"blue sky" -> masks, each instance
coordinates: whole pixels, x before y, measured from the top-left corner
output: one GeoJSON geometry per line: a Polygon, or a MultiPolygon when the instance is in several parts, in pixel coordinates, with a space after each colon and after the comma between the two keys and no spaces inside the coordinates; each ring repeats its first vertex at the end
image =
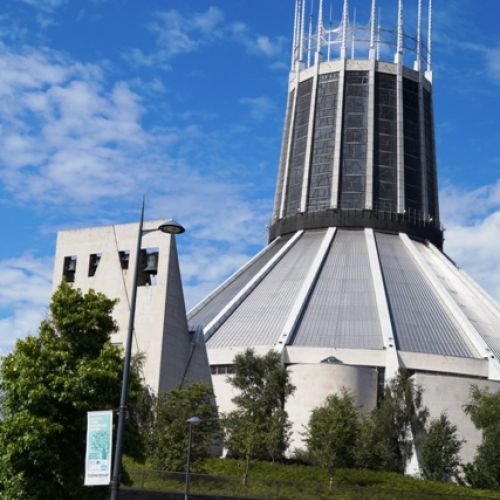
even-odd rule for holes
{"type": "MultiPolygon", "coordinates": [[[[10,350],[15,339],[34,332],[49,302],[56,231],[63,229],[137,220],[143,192],[147,197],[146,218],[177,217],[189,230],[178,242],[187,303],[191,306],[264,245],[271,212],[285,102],[293,16],[293,0],[85,0],[4,0],[0,6],[0,210],[3,233],[0,246],[0,354],[10,350]]],[[[500,63],[500,3],[496,0],[434,0],[434,96],[442,219],[447,229],[445,250],[499,301],[500,297],[500,63]]],[[[396,0],[380,1],[384,25],[394,24],[396,0]]],[[[414,31],[417,0],[405,0],[407,31],[414,31]]],[[[360,21],[368,20],[368,0],[350,0],[360,21]]],[[[334,1],[333,14],[339,21],[340,0],[334,1]]]]}

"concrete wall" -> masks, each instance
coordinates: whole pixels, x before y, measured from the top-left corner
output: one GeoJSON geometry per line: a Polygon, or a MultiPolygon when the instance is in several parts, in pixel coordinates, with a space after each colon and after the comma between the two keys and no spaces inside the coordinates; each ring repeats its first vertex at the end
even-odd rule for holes
{"type": "Polygon", "coordinates": [[[292,433],[290,450],[304,447],[304,440],[302,434],[305,430],[313,409],[323,404],[328,396],[340,392],[345,389],[351,392],[355,397],[355,404],[362,411],[370,411],[376,406],[377,388],[377,372],[374,368],[322,363],[320,364],[302,364],[290,365],[288,369],[291,383],[296,387],[294,394],[290,397],[286,405],[286,409],[292,422],[292,433]]]}
{"type": "Polygon", "coordinates": [[[466,441],[461,449],[461,460],[466,463],[473,460],[477,446],[481,443],[481,432],[477,430],[471,420],[464,412],[464,406],[469,401],[471,386],[475,385],[482,389],[488,388],[493,392],[500,390],[500,382],[463,377],[417,373],[413,377],[416,383],[423,388],[423,404],[429,408],[430,418],[437,418],[445,411],[450,421],[458,427],[458,438],[466,441]]]}
{"type": "MultiPolygon", "coordinates": [[[[376,368],[353,366],[338,364],[317,363],[319,364],[300,364],[288,365],[288,371],[290,375],[290,381],[296,388],[295,392],[288,400],[285,408],[292,423],[292,432],[290,450],[304,447],[303,433],[308,423],[312,410],[323,404],[329,395],[339,393],[344,389],[350,391],[355,397],[355,404],[362,411],[369,411],[376,406],[377,394],[377,372],[376,368]]],[[[219,412],[226,413],[235,409],[232,399],[238,393],[228,381],[228,374],[212,375],[213,385],[219,412]]]]}

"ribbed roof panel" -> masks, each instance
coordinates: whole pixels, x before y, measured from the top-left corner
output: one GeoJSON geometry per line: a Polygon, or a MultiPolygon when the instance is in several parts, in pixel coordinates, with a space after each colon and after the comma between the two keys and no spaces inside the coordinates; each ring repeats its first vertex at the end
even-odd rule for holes
{"type": "Polygon", "coordinates": [[[250,294],[233,313],[209,339],[207,343],[208,348],[240,346],[272,346],[277,340],[290,313],[295,300],[325,234],[325,230],[316,230],[305,233],[280,261],[276,266],[250,294]]]}
{"type": "Polygon", "coordinates": [[[190,327],[206,326],[237,294],[281,249],[290,238],[290,234],[279,238],[267,247],[263,253],[256,259],[242,268],[226,281],[224,284],[188,315],[188,319],[190,327]]]}
{"type": "Polygon", "coordinates": [[[373,282],[371,274],[364,231],[360,230],[356,231],[338,230],[308,303],[292,344],[298,346],[331,347],[361,349],[383,349],[383,344],[373,282]]]}
{"type": "Polygon", "coordinates": [[[436,275],[473,326],[496,356],[500,358],[500,307],[496,316],[478,292],[460,276],[460,271],[451,264],[443,263],[440,258],[433,253],[426,245],[420,244],[416,244],[418,249],[436,275]]]}
{"type": "Polygon", "coordinates": [[[402,351],[416,352],[459,357],[474,357],[463,338],[457,326],[422,273],[399,237],[387,234],[376,233],[376,238],[381,265],[394,328],[397,339],[397,348],[402,351]]]}

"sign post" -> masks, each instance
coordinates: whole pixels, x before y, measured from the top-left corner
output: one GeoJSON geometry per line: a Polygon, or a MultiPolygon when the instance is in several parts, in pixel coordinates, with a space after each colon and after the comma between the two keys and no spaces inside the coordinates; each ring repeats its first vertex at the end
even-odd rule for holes
{"type": "Polygon", "coordinates": [[[113,416],[113,410],[107,411],[95,411],[87,413],[87,435],[85,461],[85,475],[84,486],[106,485],[110,485],[111,471],[112,430],[113,416]]]}

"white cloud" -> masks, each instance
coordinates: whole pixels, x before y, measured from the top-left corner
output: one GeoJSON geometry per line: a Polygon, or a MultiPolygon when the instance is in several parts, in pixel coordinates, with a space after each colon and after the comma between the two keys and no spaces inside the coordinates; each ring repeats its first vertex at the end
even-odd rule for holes
{"type": "Polygon", "coordinates": [[[500,84],[500,46],[489,49],[486,53],[486,60],[488,72],[491,77],[495,81],[500,84]]]}
{"type": "Polygon", "coordinates": [[[248,25],[243,22],[238,21],[230,23],[225,23],[225,14],[221,9],[211,6],[204,12],[198,12],[190,15],[186,15],[174,9],[157,13],[154,22],[150,24],[149,29],[156,39],[156,48],[154,52],[145,52],[138,48],[133,48],[124,55],[126,59],[138,65],[160,67],[166,70],[171,69],[169,62],[175,56],[189,53],[217,40],[226,39],[232,43],[237,42],[243,45],[250,54],[264,56],[270,59],[279,59],[283,54],[287,39],[282,36],[270,37],[266,35],[252,33],[248,25]]]}
{"type": "MultiPolygon", "coordinates": [[[[150,192],[158,207],[167,203],[199,229],[199,236],[219,241],[252,240],[254,232],[245,233],[251,220],[263,221],[262,209],[251,205],[245,191],[253,187],[241,184],[229,177],[219,179],[219,172],[235,172],[239,169],[222,155],[210,157],[201,145],[221,150],[231,138],[226,131],[201,129],[198,125],[179,126],[151,131],[143,127],[142,120],[145,110],[140,96],[125,82],[117,82],[108,87],[101,82],[103,78],[98,67],[81,65],[63,59],[56,53],[34,51],[21,54],[10,52],[3,48],[0,52],[0,172],[3,184],[18,200],[80,208],[95,202],[119,200],[145,191],[150,192]],[[214,230],[214,214],[232,227],[226,235],[214,230]],[[198,210],[202,199],[206,210],[198,210]],[[166,178],[169,182],[157,182],[166,178]]],[[[251,102],[256,116],[268,111],[272,105],[266,97],[251,102]]],[[[230,133],[238,133],[235,127],[230,133]]]]}
{"type": "Polygon", "coordinates": [[[0,355],[8,352],[12,347],[16,338],[21,338],[28,334],[36,334],[39,323],[46,315],[51,290],[52,258],[37,258],[27,254],[17,258],[0,260],[0,311],[9,311],[8,317],[0,317],[0,355]]]}
{"type": "Polygon", "coordinates": [[[249,107],[250,111],[250,116],[256,120],[260,121],[276,110],[276,105],[272,99],[267,96],[260,96],[253,98],[241,98],[240,103],[245,105],[249,107]]]}
{"type": "Polygon", "coordinates": [[[188,311],[203,299],[227,278],[229,274],[240,267],[250,259],[251,255],[243,251],[221,251],[220,247],[209,245],[193,246],[185,253],[180,253],[180,264],[186,300],[186,307],[188,311]]]}
{"type": "Polygon", "coordinates": [[[100,69],[95,66],[78,64],[66,60],[56,53],[37,51],[15,53],[2,46],[0,52],[0,170],[5,187],[19,198],[56,202],[65,200],[74,203],[88,202],[106,196],[120,196],[132,190],[133,180],[122,171],[132,169],[131,164],[147,145],[148,137],[141,126],[142,108],[140,97],[123,82],[118,82],[108,89],[101,82],[100,69]]]}
{"type": "Polygon", "coordinates": [[[500,180],[495,183],[470,191],[449,187],[444,190],[441,196],[442,219],[446,227],[445,238],[445,251],[454,260],[492,295],[496,300],[500,302],[500,180]]]}
{"type": "Polygon", "coordinates": [[[20,3],[24,4],[33,9],[35,13],[34,18],[37,24],[43,29],[45,29],[56,24],[55,19],[55,12],[68,3],[68,0],[16,0],[20,3]]]}
{"type": "Polygon", "coordinates": [[[154,20],[149,27],[150,32],[155,36],[156,42],[155,52],[146,53],[140,49],[135,48],[126,53],[124,57],[138,65],[149,66],[157,65],[165,69],[170,69],[169,60],[178,55],[193,52],[203,45],[222,35],[221,26],[224,20],[224,13],[219,8],[211,6],[204,12],[197,12],[187,17],[176,10],[161,11],[157,13],[154,20]]]}
{"type": "Polygon", "coordinates": [[[278,36],[270,37],[266,35],[252,33],[249,27],[244,22],[236,22],[228,26],[228,30],[236,41],[241,42],[250,54],[265,56],[270,59],[279,59],[283,56],[285,48],[288,42],[286,37],[282,36],[278,36]]]}
{"type": "Polygon", "coordinates": [[[464,53],[468,53],[477,57],[477,68],[483,70],[478,74],[485,75],[493,84],[500,84],[500,44],[492,42],[487,44],[460,40],[457,36],[442,33],[434,37],[441,43],[443,47],[451,53],[456,53],[457,49],[464,53]]]}
{"type": "Polygon", "coordinates": [[[206,12],[199,13],[195,13],[192,19],[192,24],[193,28],[197,28],[203,33],[212,36],[224,20],[225,16],[222,10],[216,7],[211,6],[206,12]]]}
{"type": "MultiPolygon", "coordinates": [[[[94,216],[92,224],[98,224],[102,216],[98,204],[107,202],[115,211],[130,210],[130,199],[137,200],[143,192],[147,193],[148,218],[169,215],[177,216],[188,229],[184,251],[188,258],[183,258],[188,303],[192,305],[249,257],[251,248],[265,243],[265,223],[270,210],[270,200],[252,200],[256,195],[256,187],[242,180],[245,169],[221,154],[232,141],[232,135],[244,132],[244,128],[219,129],[202,127],[198,116],[193,124],[178,125],[150,130],[142,124],[146,111],[139,92],[150,92],[151,88],[125,82],[106,84],[104,71],[96,65],[83,65],[47,49],[14,51],[0,45],[0,181],[18,203],[36,205],[43,209],[73,211],[72,225],[78,225],[94,216]]],[[[50,285],[51,264],[44,263],[48,274],[42,275],[21,265],[24,259],[4,261],[0,310],[10,312],[0,320],[1,349],[8,349],[15,337],[36,332],[36,326],[45,313],[50,285]]],[[[270,104],[265,99],[247,102],[255,107],[254,113],[264,113],[270,104]]],[[[218,20],[200,19],[196,21],[199,30],[206,30],[218,20]]],[[[155,88],[160,91],[164,88],[156,82],[155,88]]],[[[113,213],[106,211],[106,217],[113,218],[113,213]]]]}
{"type": "Polygon", "coordinates": [[[49,12],[61,6],[67,2],[67,0],[20,0],[21,2],[41,10],[49,12]]]}
{"type": "Polygon", "coordinates": [[[482,63],[485,70],[485,73],[493,83],[500,84],[500,46],[484,45],[476,43],[466,42],[459,42],[455,45],[467,51],[479,54],[482,59],[482,63]]]}
{"type": "Polygon", "coordinates": [[[483,218],[496,210],[500,209],[500,178],[496,183],[487,185],[471,190],[462,189],[451,185],[444,188],[440,193],[440,201],[441,217],[449,226],[466,225],[470,225],[479,219],[483,218]]]}
{"type": "Polygon", "coordinates": [[[500,303],[500,209],[483,219],[469,226],[451,226],[446,233],[446,252],[493,296],[500,303]]]}

